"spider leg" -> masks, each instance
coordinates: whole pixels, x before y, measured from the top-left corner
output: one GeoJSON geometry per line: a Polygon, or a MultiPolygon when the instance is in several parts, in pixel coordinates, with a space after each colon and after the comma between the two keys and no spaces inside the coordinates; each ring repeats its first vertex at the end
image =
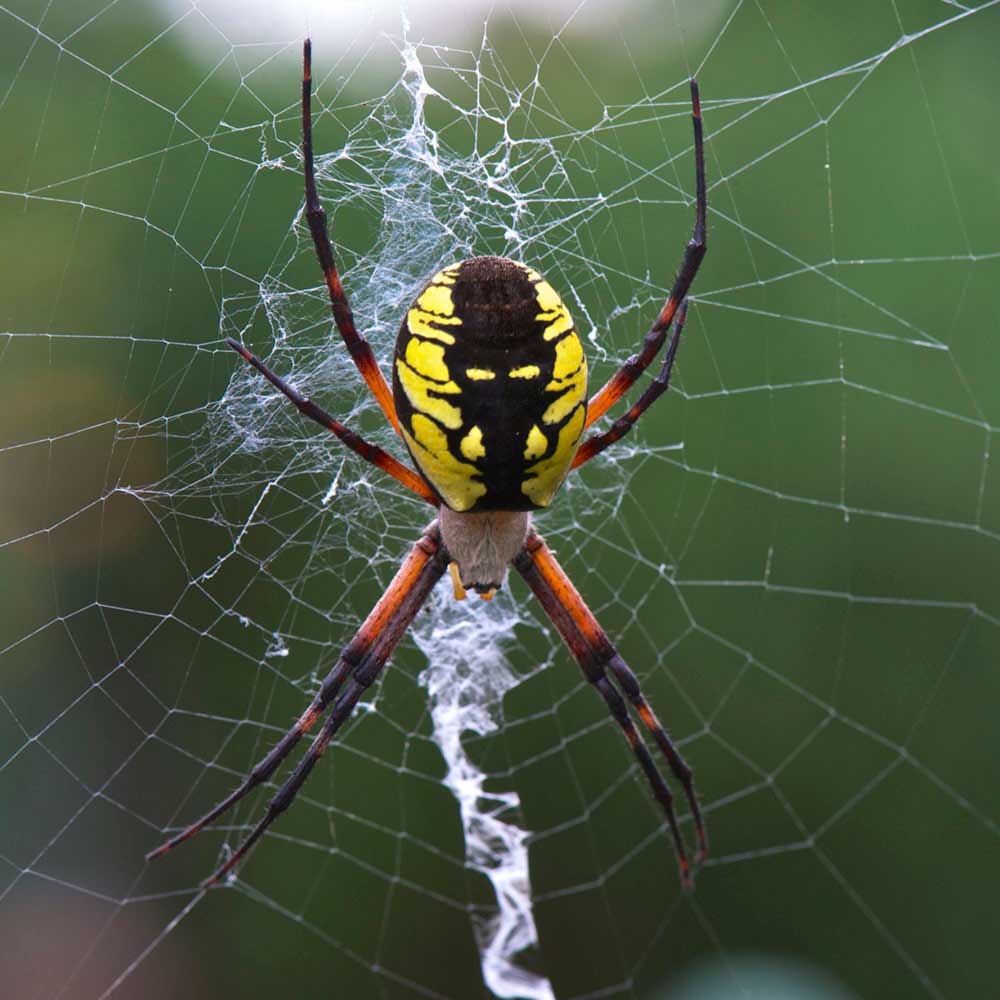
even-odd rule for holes
{"type": "Polygon", "coordinates": [[[276,818],[288,808],[316,764],[343,723],[349,718],[362,694],[378,675],[385,660],[373,669],[355,672],[344,693],[337,701],[329,716],[307,752],[274,797],[270,800],[264,815],[234,853],[209,877],[202,882],[203,888],[218,883],[232,870],[254,845],[276,818]]]}
{"type": "Polygon", "coordinates": [[[147,854],[145,859],[150,860],[161,856],[198,833],[238,802],[257,786],[267,781],[288,754],[311,728],[330,700],[335,697],[352,665],[342,656],[327,677],[313,701],[293,726],[261,761],[254,767],[240,786],[203,816],[174,837],[147,854]]]}
{"type": "Polygon", "coordinates": [[[234,854],[204,884],[216,882],[235,866],[278,815],[288,807],[336,732],[351,714],[360,697],[377,677],[433,587],[443,574],[450,558],[442,545],[439,528],[435,520],[411,550],[384,594],[356,634],[346,646],[311,703],[292,728],[256,766],[237,789],[189,827],[147,855],[147,859],[158,857],[190,838],[216,819],[257,786],[267,781],[285,758],[331,702],[335,702],[330,715],[305,756],[269,804],[264,817],[234,854]]]}
{"type": "Polygon", "coordinates": [[[586,426],[590,426],[623,396],[657,355],[664,341],[666,334],[698,271],[707,249],[706,217],[707,205],[703,144],[703,132],[698,84],[693,78],[690,83],[691,91],[696,173],[696,218],[692,236],[686,245],[681,266],[675,278],[673,286],[658,316],[646,336],[640,353],[630,357],[588,403],[586,426]]]}
{"type": "Polygon", "coordinates": [[[368,442],[300,393],[272,371],[254,355],[232,338],[227,338],[225,342],[248,363],[262,374],[286,396],[303,414],[330,431],[352,450],[366,460],[391,476],[407,488],[435,507],[439,506],[439,500],[422,477],[378,446],[368,442]]]}
{"type": "Polygon", "coordinates": [[[696,863],[701,863],[707,854],[708,843],[691,769],[684,761],[643,695],[638,682],[540,536],[532,530],[524,546],[513,563],[539,601],[579,664],[587,680],[598,690],[629,743],[644,773],[654,796],[661,805],[670,828],[683,886],[686,890],[692,885],[690,867],[673,804],[673,795],[659,771],[628,712],[625,701],[609,679],[607,671],[611,672],[666,759],[671,771],[683,787],[695,826],[698,848],[696,863]]]}
{"type": "Polygon", "coordinates": [[[328,291],[334,321],[355,364],[375,399],[396,432],[400,435],[400,428],[391,391],[366,338],[356,329],[353,314],[336,267],[333,250],[327,227],[326,214],[321,204],[316,190],[311,127],[311,42],[307,37],[303,47],[302,120],[306,218],[328,291]]]}
{"type": "Polygon", "coordinates": [[[593,435],[581,445],[571,465],[571,469],[575,469],[591,459],[621,438],[632,428],[648,407],[668,389],[672,370],[687,312],[688,300],[684,299],[677,313],[673,333],[660,372],[632,407],[605,432],[593,435]]]}

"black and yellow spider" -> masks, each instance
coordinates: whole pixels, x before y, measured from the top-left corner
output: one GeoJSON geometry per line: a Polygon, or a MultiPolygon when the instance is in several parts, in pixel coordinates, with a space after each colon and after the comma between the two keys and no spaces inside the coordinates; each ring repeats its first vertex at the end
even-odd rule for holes
{"type": "Polygon", "coordinates": [[[389,422],[404,441],[419,473],[354,433],[278,377],[234,339],[226,342],[291,400],[302,413],[328,429],[347,446],[435,507],[437,514],[404,561],[382,598],[346,647],[303,715],[231,795],[147,857],[158,857],[197,833],[270,777],[332,702],[333,708],[305,756],[269,803],[265,815],[235,852],[204,884],[216,883],[232,869],[293,800],[316,763],[381,670],[436,583],[449,568],[456,598],[465,599],[467,587],[489,600],[512,564],[526,581],[626,737],[669,824],[684,886],[690,886],[691,872],[669,789],[628,711],[629,702],[684,789],[695,825],[699,863],[707,852],[707,840],[691,772],[641,692],[638,682],[531,523],[531,511],[547,507],[567,475],[626,434],[650,405],[667,390],[687,308],[687,293],[706,251],[706,195],[698,84],[691,80],[696,176],[696,222],[673,287],[641,347],[594,396],[587,400],[587,364],[572,319],[556,291],[534,269],[502,257],[467,258],[433,276],[407,312],[396,341],[391,392],[366,339],[358,332],[339,276],[315,183],[311,128],[311,45],[305,40],[302,91],[303,150],[306,216],[330,297],[334,321],[358,369],[389,422]],[[659,373],[624,416],[580,444],[584,431],[622,397],[658,354],[673,323],[673,332],[659,373]]]}

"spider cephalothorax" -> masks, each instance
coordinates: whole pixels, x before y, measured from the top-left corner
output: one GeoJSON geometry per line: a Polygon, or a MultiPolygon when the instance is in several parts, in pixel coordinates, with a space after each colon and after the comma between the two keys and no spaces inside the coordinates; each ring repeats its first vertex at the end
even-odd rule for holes
{"type": "Polygon", "coordinates": [[[389,423],[403,439],[419,472],[368,442],[291,387],[236,341],[226,342],[277,387],[303,413],[329,430],[351,449],[433,506],[438,513],[404,560],[392,583],[340,656],[298,721],[227,798],[149,855],[158,856],[197,833],[270,776],[329,707],[330,712],[306,754],[269,803],[266,813],[239,847],[206,882],[216,882],[229,872],[288,806],[367,688],[374,682],[430,592],[450,565],[457,598],[467,585],[489,598],[511,564],[527,583],[626,738],[669,825],[684,885],[690,885],[690,867],[669,789],[633,719],[633,711],[685,791],[696,833],[699,861],[707,852],[707,840],[691,772],[646,700],[635,677],[530,522],[531,511],[549,506],[565,476],[622,437],[667,388],[686,313],[688,292],[706,250],[706,200],[698,85],[691,81],[696,171],[696,221],[673,286],[641,347],[594,396],[587,398],[587,365],[568,311],[553,287],[534,269],[502,257],[477,257],[444,268],[430,279],[403,319],[396,346],[391,391],[366,339],[358,332],[334,260],[324,212],[316,192],[311,135],[311,47],[305,41],[302,104],[306,217],[329,294],[334,321],[357,367],[389,423]],[[659,353],[673,327],[659,373],[627,412],[604,431],[580,441],[585,431],[626,393],[659,353]]]}

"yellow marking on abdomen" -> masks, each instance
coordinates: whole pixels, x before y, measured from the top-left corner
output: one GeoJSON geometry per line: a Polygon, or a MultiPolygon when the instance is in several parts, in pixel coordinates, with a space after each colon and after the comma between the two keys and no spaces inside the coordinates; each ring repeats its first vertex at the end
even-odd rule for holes
{"type": "Polygon", "coordinates": [[[557,309],[550,312],[542,312],[535,318],[540,321],[546,321],[547,325],[543,333],[544,340],[550,341],[573,329],[573,322],[566,307],[562,305],[557,309]]]}
{"type": "Polygon", "coordinates": [[[495,372],[488,369],[470,368],[466,370],[466,376],[470,379],[476,381],[485,381],[495,379],[495,372]]]}
{"type": "Polygon", "coordinates": [[[463,455],[472,462],[485,457],[486,451],[482,441],[482,432],[479,426],[473,426],[467,434],[460,440],[460,449],[463,455]]]}
{"type": "Polygon", "coordinates": [[[439,344],[411,337],[406,344],[405,353],[405,363],[418,374],[424,377],[445,383],[450,382],[450,373],[444,359],[445,353],[445,348],[439,344]]]}
{"type": "Polygon", "coordinates": [[[459,265],[453,265],[440,271],[434,275],[429,284],[438,284],[453,285],[457,279],[459,265]]]}
{"type": "Polygon", "coordinates": [[[557,293],[547,281],[541,280],[535,285],[536,301],[540,312],[535,316],[536,320],[547,324],[543,334],[544,340],[550,341],[573,329],[573,323],[568,310],[557,293]]]}
{"type": "Polygon", "coordinates": [[[524,454],[524,458],[528,461],[533,461],[541,457],[548,448],[548,440],[536,425],[533,425],[528,434],[524,454]]]}
{"type": "Polygon", "coordinates": [[[540,309],[545,312],[550,312],[560,308],[565,308],[560,297],[556,292],[549,282],[542,280],[535,285],[536,298],[540,309]]]}
{"type": "MultiPolygon", "coordinates": [[[[547,424],[558,424],[578,405],[582,402],[586,394],[586,369],[584,365],[578,375],[565,385],[564,391],[548,406],[543,415],[543,422],[547,424]]],[[[555,387],[555,383],[550,383],[550,387],[555,387]]]]}
{"type": "Polygon", "coordinates": [[[543,422],[549,424],[558,423],[565,419],[586,396],[587,370],[586,360],[578,336],[574,333],[565,337],[556,344],[556,352],[553,370],[553,379],[546,387],[546,391],[561,393],[543,413],[543,422]]]}
{"type": "Polygon", "coordinates": [[[535,365],[527,365],[512,369],[508,373],[508,377],[518,379],[531,379],[539,376],[541,372],[539,366],[535,365]]]}
{"type": "Polygon", "coordinates": [[[584,426],[585,408],[581,405],[574,416],[564,425],[559,434],[557,445],[553,454],[526,469],[527,477],[522,481],[521,490],[538,508],[548,506],[566,475],[576,451],[584,426]]]}
{"type": "Polygon", "coordinates": [[[458,326],[461,325],[461,319],[457,317],[448,318],[435,316],[427,312],[412,307],[407,313],[407,327],[412,334],[441,341],[448,345],[453,345],[456,341],[455,337],[448,332],[437,329],[432,323],[458,326]]]}
{"type": "Polygon", "coordinates": [[[445,427],[454,430],[462,426],[461,410],[447,401],[430,395],[431,392],[447,394],[460,394],[461,390],[453,381],[443,383],[433,382],[421,376],[402,360],[397,360],[396,369],[399,380],[414,410],[432,417],[445,427]]]}
{"type": "MultiPolygon", "coordinates": [[[[553,366],[553,382],[565,380],[576,373],[585,360],[582,346],[578,338],[575,334],[564,338],[555,345],[555,358],[553,366]]],[[[551,382],[547,387],[549,389],[558,388],[551,382]]]]}
{"type": "Polygon", "coordinates": [[[454,304],[452,298],[451,288],[446,285],[431,285],[418,297],[416,305],[421,309],[440,315],[449,317],[454,315],[454,304]]]}
{"type": "Polygon", "coordinates": [[[461,461],[450,452],[446,434],[431,420],[419,413],[414,413],[411,420],[412,434],[403,425],[402,434],[421,470],[451,509],[461,512],[469,509],[487,492],[486,485],[472,478],[478,474],[475,466],[461,461]]]}

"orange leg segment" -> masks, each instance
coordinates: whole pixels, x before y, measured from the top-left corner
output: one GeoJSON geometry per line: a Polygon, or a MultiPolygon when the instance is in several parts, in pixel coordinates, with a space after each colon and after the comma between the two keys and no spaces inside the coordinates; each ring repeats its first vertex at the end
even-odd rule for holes
{"type": "Polygon", "coordinates": [[[290,804],[333,737],[352,712],[363,693],[375,680],[435,584],[443,574],[449,558],[441,542],[436,520],[411,550],[387,590],[354,637],[343,649],[337,662],[300,718],[271,751],[257,764],[239,787],[198,820],[147,855],[147,860],[159,857],[189,839],[232,807],[256,787],[268,780],[291,751],[312,727],[332,701],[333,709],[310,748],[292,774],[271,800],[264,816],[240,846],[203,885],[211,885],[222,879],[241,859],[271,824],[290,804]]]}
{"type": "Polygon", "coordinates": [[[311,127],[311,40],[305,39],[303,53],[302,110],[303,149],[306,217],[328,291],[334,321],[355,364],[375,399],[396,432],[400,435],[400,428],[391,391],[367,340],[356,328],[353,315],[337,269],[327,227],[326,214],[319,200],[316,188],[311,127]]]}
{"type": "Polygon", "coordinates": [[[673,333],[660,372],[629,410],[621,417],[605,432],[593,435],[582,444],[573,459],[571,469],[575,469],[591,459],[627,434],[652,403],[669,388],[670,378],[686,317],[688,300],[685,298],[677,315],[673,333]]]}
{"type": "Polygon", "coordinates": [[[683,886],[687,889],[692,885],[690,866],[673,805],[673,795],[659,771],[630,715],[621,689],[666,759],[671,771],[684,790],[694,823],[698,848],[696,863],[702,862],[708,852],[708,841],[691,770],[682,758],[642,693],[635,675],[620,656],[570,580],[540,536],[532,530],[523,548],[513,563],[541,604],[580,666],[585,677],[603,697],[612,716],[622,730],[644,773],[653,795],[661,806],[671,832],[683,886]],[[619,687],[612,684],[608,671],[619,687]]]}
{"type": "Polygon", "coordinates": [[[300,412],[331,432],[354,452],[392,477],[433,506],[438,507],[440,502],[435,493],[421,476],[378,446],[370,443],[300,393],[277,375],[254,355],[232,338],[227,338],[225,342],[248,363],[262,374],[288,398],[300,412]]]}

